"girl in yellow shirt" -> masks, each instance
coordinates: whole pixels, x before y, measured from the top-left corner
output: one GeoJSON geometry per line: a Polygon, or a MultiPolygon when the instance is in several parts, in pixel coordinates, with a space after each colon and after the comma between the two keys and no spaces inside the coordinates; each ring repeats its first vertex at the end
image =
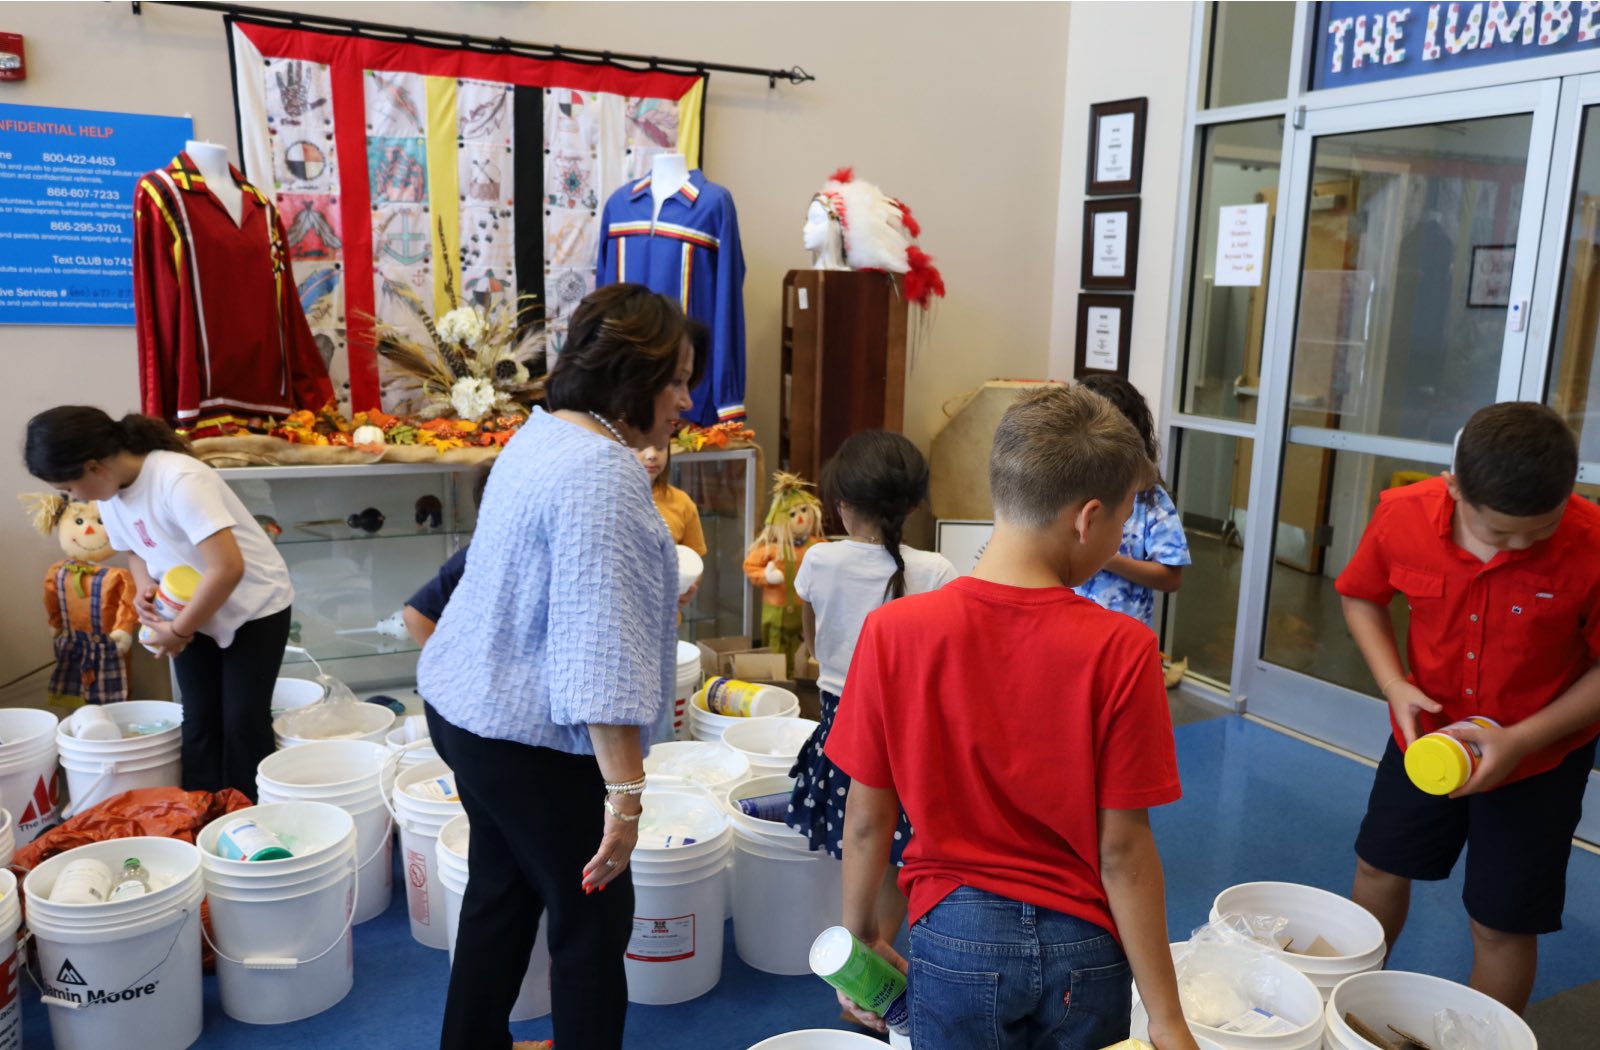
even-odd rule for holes
{"type": "Polygon", "coordinates": [[[651,478],[653,498],[657,509],[668,526],[675,543],[690,548],[703,558],[708,553],[698,509],[686,492],[670,484],[668,480],[671,454],[668,448],[646,447],[635,452],[651,478]]]}

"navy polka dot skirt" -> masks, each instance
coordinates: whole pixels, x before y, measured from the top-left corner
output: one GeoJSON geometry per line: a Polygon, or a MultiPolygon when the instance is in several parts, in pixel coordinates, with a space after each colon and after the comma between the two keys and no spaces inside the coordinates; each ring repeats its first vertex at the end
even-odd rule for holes
{"type": "MultiPolygon", "coordinates": [[[[824,749],[840,698],[827,692],[821,692],[821,722],[800,752],[790,775],[797,778],[786,817],[786,824],[806,835],[813,851],[823,849],[836,858],[841,858],[845,808],[851,779],[825,756],[824,749]]],[[[891,845],[890,860],[897,867],[903,866],[903,853],[911,838],[912,829],[902,809],[891,845]]]]}

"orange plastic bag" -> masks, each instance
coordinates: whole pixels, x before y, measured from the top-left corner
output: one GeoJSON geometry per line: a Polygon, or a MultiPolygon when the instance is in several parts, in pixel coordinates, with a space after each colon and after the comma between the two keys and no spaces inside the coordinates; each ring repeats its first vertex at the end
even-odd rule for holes
{"type": "MultiPolygon", "coordinates": [[[[11,867],[17,875],[19,888],[25,875],[51,857],[89,843],[139,836],[170,837],[193,843],[202,828],[225,814],[254,805],[247,796],[233,788],[214,793],[201,791],[187,792],[173,786],[130,790],[115,796],[39,836],[16,854],[11,867]]],[[[213,962],[210,945],[203,945],[203,964],[209,972],[213,962]]],[[[202,903],[202,922],[208,922],[207,910],[202,903]]]]}

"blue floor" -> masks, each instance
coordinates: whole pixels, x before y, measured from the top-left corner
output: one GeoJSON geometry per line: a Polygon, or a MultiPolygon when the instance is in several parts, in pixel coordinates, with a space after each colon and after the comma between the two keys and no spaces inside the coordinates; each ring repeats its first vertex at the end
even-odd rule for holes
{"type": "MultiPolygon", "coordinates": [[[[1235,883],[1257,880],[1295,881],[1346,893],[1353,865],[1351,846],[1372,777],[1369,768],[1234,716],[1182,726],[1176,730],[1185,798],[1152,814],[1167,873],[1169,926],[1176,940],[1204,921],[1215,893],[1235,883]]],[[[290,1026],[253,1027],[230,1020],[221,1012],[214,978],[206,978],[206,1025],[198,1047],[287,1050],[427,1047],[434,1045],[448,970],[446,953],[421,947],[411,940],[398,881],[395,902],[384,916],[357,927],[355,989],[343,1003],[316,1018],[290,1026]]],[[[723,979],[710,995],[676,1007],[630,1007],[627,1046],[632,1050],[740,1050],[773,1034],[805,1027],[843,1027],[831,990],[813,977],[773,977],[745,967],[734,952],[730,926],[726,936],[723,979]]],[[[1600,856],[1575,850],[1570,872],[1565,931],[1541,940],[1541,963],[1535,1001],[1600,977],[1600,856]]],[[[1407,931],[1394,955],[1393,966],[1463,980],[1469,967],[1470,947],[1457,878],[1446,883],[1418,886],[1407,931]]],[[[24,1036],[29,1048],[49,1047],[48,1020],[35,990],[24,981],[24,1036]]],[[[549,1038],[548,1019],[513,1026],[517,1038],[549,1038]]],[[[130,1033],[124,1046],[141,1050],[137,1033],[130,1033]]]]}

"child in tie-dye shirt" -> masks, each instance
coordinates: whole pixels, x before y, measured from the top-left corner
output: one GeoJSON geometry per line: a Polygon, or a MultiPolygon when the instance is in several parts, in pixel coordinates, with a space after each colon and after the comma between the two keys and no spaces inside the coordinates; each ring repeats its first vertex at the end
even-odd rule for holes
{"type": "MultiPolygon", "coordinates": [[[[1102,571],[1075,589],[1077,593],[1110,610],[1123,612],[1153,627],[1154,590],[1172,593],[1180,588],[1183,568],[1192,561],[1177,508],[1160,483],[1136,496],[1132,512],[1124,524],[1121,548],[1102,571]]],[[[1096,375],[1085,377],[1080,383],[1113,403],[1138,429],[1153,462],[1159,458],[1152,416],[1144,398],[1129,381],[1117,375],[1096,375]]]]}

